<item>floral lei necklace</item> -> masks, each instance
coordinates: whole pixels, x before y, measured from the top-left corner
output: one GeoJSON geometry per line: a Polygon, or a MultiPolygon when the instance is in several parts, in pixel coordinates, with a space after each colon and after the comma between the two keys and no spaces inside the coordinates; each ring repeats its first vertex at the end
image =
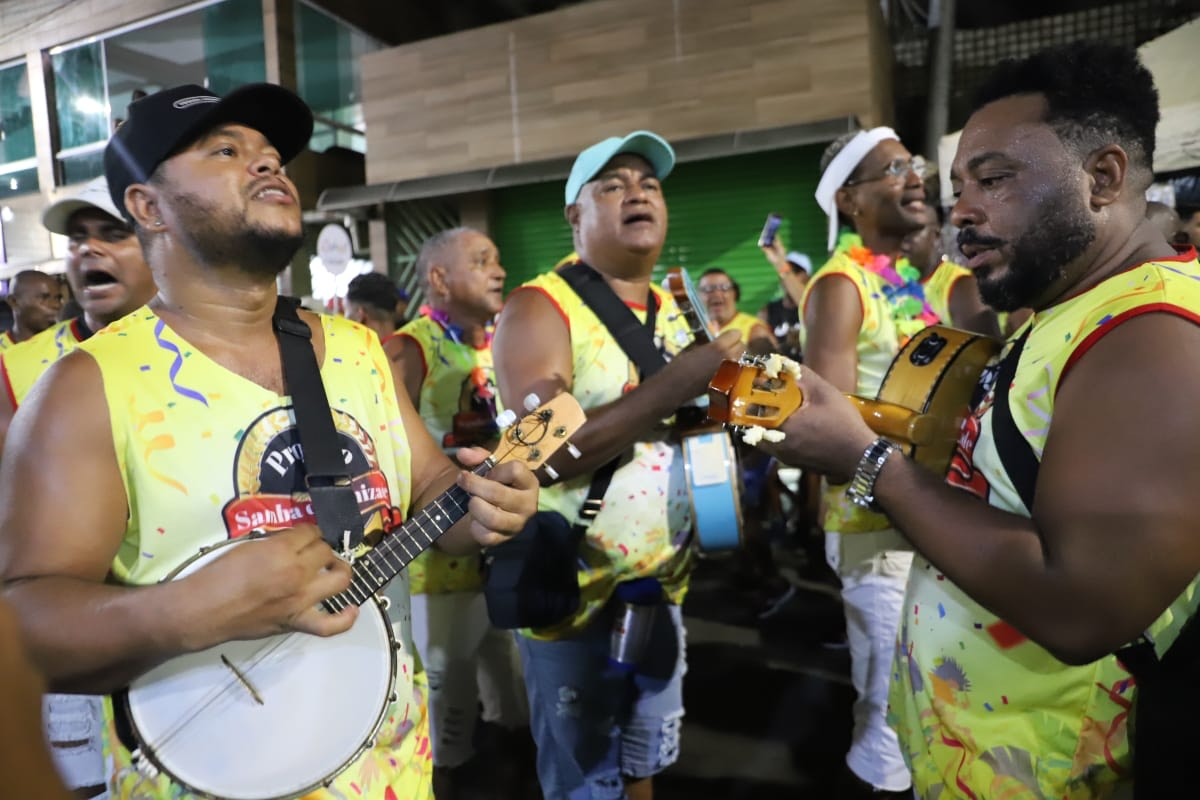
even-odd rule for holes
{"type": "Polygon", "coordinates": [[[868,271],[880,276],[885,281],[884,296],[889,302],[893,319],[903,337],[907,337],[930,325],[938,324],[942,321],[926,300],[920,272],[904,258],[900,258],[894,266],[888,256],[876,254],[861,244],[847,247],[846,253],[851,259],[868,271]]]}

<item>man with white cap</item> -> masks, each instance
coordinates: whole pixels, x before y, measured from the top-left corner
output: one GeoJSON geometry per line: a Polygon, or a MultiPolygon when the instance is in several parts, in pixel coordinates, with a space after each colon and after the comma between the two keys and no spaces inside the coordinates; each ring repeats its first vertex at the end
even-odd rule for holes
{"type": "MultiPolygon", "coordinates": [[[[846,392],[875,398],[885,373],[905,339],[938,320],[923,297],[919,271],[902,275],[898,262],[903,237],[925,225],[924,163],[913,157],[890,128],[883,127],[843,135],[823,154],[816,200],[829,217],[828,248],[834,250],[841,217],[849,221],[863,243],[836,252],[809,282],[802,303],[805,363],[846,392]]],[[[854,710],[854,732],[846,761],[850,771],[842,796],[852,797],[854,791],[906,792],[911,782],[895,736],[885,720],[890,662],[913,552],[886,517],[866,511],[849,502],[844,486],[830,486],[825,493],[826,558],[841,579],[852,665],[852,680],[858,695],[854,710]]]]}
{"type": "Polygon", "coordinates": [[[802,358],[799,343],[802,327],[799,316],[799,306],[805,289],[813,271],[813,265],[808,255],[797,251],[787,251],[780,235],[776,235],[771,244],[762,247],[763,253],[779,277],[782,296],[767,303],[758,313],[758,318],[765,322],[780,344],[780,352],[796,360],[802,358]]]}
{"type": "Polygon", "coordinates": [[[681,609],[691,567],[690,514],[680,446],[665,423],[682,404],[704,393],[721,360],[741,353],[738,333],[731,330],[713,342],[687,348],[686,326],[672,297],[649,280],[665,241],[668,215],[661,185],[675,163],[671,146],[654,133],[640,131],[604,140],[584,150],[575,161],[566,186],[565,211],[579,261],[535,278],[511,293],[498,322],[492,350],[503,405],[513,408],[531,391],[545,397],[570,390],[588,413],[588,420],[573,438],[583,455],[576,461],[551,459],[561,480],[540,493],[539,511],[556,511],[569,521],[591,518],[585,533],[578,522],[579,610],[551,627],[523,631],[518,638],[531,708],[531,728],[538,747],[538,775],[546,800],[587,797],[596,800],[652,798],[651,779],[678,758],[684,660],[681,609]],[[647,645],[639,660],[610,652],[610,635],[636,590],[643,608],[652,607],[647,645]],[[616,313],[604,315],[629,322],[651,353],[635,362],[575,288],[582,283],[608,299],[616,313]]]}
{"type": "Polygon", "coordinates": [[[68,237],[67,276],[74,294],[83,309],[83,315],[59,323],[4,353],[0,361],[0,371],[8,391],[0,395],[0,416],[6,430],[7,421],[41,374],[54,361],[73,350],[95,332],[145,304],[155,294],[155,284],[133,230],[113,204],[104,178],[99,176],[74,195],[57,201],[44,209],[42,221],[48,231],[68,237]]]}

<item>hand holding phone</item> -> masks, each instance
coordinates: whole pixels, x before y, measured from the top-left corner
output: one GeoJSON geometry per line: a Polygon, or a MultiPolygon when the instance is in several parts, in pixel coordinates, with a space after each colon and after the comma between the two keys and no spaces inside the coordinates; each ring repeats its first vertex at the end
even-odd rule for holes
{"type": "Polygon", "coordinates": [[[783,221],[781,216],[774,213],[770,213],[767,218],[758,241],[759,248],[768,248],[773,244],[777,233],[783,221]]]}

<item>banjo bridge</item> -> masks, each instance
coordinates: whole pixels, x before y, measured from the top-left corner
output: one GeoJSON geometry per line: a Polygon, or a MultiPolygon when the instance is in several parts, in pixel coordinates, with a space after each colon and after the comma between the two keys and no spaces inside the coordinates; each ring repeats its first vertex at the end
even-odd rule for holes
{"type": "Polygon", "coordinates": [[[220,658],[222,663],[232,672],[258,705],[265,705],[265,702],[254,686],[250,682],[245,674],[234,665],[223,653],[220,658]]]}

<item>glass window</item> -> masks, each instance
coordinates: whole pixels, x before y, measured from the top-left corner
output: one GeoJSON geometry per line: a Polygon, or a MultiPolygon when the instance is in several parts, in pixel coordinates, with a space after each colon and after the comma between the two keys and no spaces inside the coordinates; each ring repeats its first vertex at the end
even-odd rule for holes
{"type": "Polygon", "coordinates": [[[37,168],[33,166],[28,168],[9,171],[0,174],[0,198],[23,194],[38,190],[39,186],[37,168]]]}
{"type": "Polygon", "coordinates": [[[256,0],[227,0],[57,53],[53,57],[61,146],[59,158],[67,184],[88,179],[103,173],[101,152],[109,134],[123,120],[127,106],[142,94],[185,83],[196,83],[222,95],[241,84],[265,81],[266,73],[261,3],[256,0]]]}
{"type": "Polygon", "coordinates": [[[36,154],[27,71],[24,62],[0,68],[0,197],[38,190],[36,154]]]}
{"type": "Polygon", "coordinates": [[[379,41],[310,5],[302,2],[296,4],[296,52],[298,92],[313,110],[318,122],[310,147],[320,152],[334,145],[365,152],[364,120],[362,111],[359,60],[364,54],[380,49],[383,45],[379,41]]]}

